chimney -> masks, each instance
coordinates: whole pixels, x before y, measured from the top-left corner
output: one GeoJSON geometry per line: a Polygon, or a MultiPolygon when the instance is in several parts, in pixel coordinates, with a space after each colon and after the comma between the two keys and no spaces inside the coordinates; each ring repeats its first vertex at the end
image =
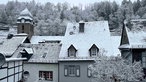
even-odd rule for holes
{"type": "Polygon", "coordinates": [[[79,31],[80,33],[84,33],[84,24],[86,24],[82,21],[80,21],[79,24],[79,31]]]}

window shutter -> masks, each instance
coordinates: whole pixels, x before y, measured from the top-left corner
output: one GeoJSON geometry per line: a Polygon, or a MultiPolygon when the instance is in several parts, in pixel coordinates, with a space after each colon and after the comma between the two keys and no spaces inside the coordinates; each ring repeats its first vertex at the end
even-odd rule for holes
{"type": "Polygon", "coordinates": [[[76,68],[76,76],[78,76],[79,78],[80,74],[80,66],[77,65],[76,68]]]}
{"type": "Polygon", "coordinates": [[[146,53],[145,55],[146,51],[142,53],[142,64],[143,68],[146,68],[146,53]]]}
{"type": "Polygon", "coordinates": [[[67,68],[69,67],[65,66],[64,67],[64,75],[67,76],[68,74],[68,69],[67,68]]]}
{"type": "Polygon", "coordinates": [[[91,77],[91,71],[88,67],[87,71],[88,73],[88,77],[91,77]]]}

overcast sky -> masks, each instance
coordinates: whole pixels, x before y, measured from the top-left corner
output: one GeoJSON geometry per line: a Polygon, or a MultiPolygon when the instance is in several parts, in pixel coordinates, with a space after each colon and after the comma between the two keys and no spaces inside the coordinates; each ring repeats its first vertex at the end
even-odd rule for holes
{"type": "MultiPolygon", "coordinates": [[[[57,4],[55,3],[62,2],[60,3],[66,2],[70,3],[72,5],[77,5],[81,4],[85,5],[96,2],[104,1],[108,1],[112,2],[115,1],[119,4],[121,4],[122,0],[35,0],[35,1],[43,4],[47,2],[51,2],[57,4]]],[[[9,1],[14,1],[16,0],[0,0],[0,4],[5,4],[9,1]]],[[[32,0],[18,0],[16,1],[24,2],[29,2],[32,0]]],[[[130,0],[133,1],[137,1],[135,0],[130,0]]]]}

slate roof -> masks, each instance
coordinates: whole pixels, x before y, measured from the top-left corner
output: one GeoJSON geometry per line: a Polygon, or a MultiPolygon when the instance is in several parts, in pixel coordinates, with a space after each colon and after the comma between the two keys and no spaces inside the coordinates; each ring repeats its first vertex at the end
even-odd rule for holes
{"type": "Polygon", "coordinates": [[[34,19],[31,17],[33,17],[29,10],[26,8],[20,13],[20,16],[16,19],[23,19],[21,18],[32,20],[34,19]]]}
{"type": "Polygon", "coordinates": [[[62,46],[59,57],[61,61],[62,60],[66,58],[64,57],[67,57],[67,51],[70,45],[73,45],[77,50],[76,58],[77,56],[77,58],[81,58],[81,59],[90,57],[89,52],[90,47],[94,44],[99,48],[99,51],[103,51],[102,50],[106,52],[105,54],[108,56],[114,55],[114,53],[112,49],[113,48],[110,34],[108,23],[107,21],[97,21],[93,22],[83,22],[85,23],[84,32],[82,33],[79,32],[79,23],[69,23],[67,26],[67,27],[66,31],[65,36],[61,43],[62,43],[62,46]]]}
{"type": "Polygon", "coordinates": [[[1,53],[6,56],[12,56],[15,51],[16,51],[20,44],[21,44],[26,40],[27,36],[28,35],[14,35],[11,39],[7,39],[7,37],[0,37],[0,53],[1,53]]]}
{"type": "Polygon", "coordinates": [[[33,54],[29,60],[28,59],[28,63],[58,63],[58,57],[60,52],[61,46],[61,44],[59,43],[41,43],[37,44],[22,44],[19,49],[16,53],[15,51],[16,54],[19,54],[17,52],[19,52],[25,49],[32,53],[33,51],[33,54]]]}
{"type": "Polygon", "coordinates": [[[31,44],[38,44],[39,42],[52,41],[61,41],[62,40],[64,36],[32,36],[31,41],[30,39],[31,44]]]}

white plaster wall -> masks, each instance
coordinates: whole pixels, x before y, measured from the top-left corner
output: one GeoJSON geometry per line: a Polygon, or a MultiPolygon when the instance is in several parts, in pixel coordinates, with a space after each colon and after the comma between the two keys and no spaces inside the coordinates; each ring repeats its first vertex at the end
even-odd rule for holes
{"type": "Polygon", "coordinates": [[[0,78],[3,78],[7,76],[7,69],[0,69],[0,78]]]}
{"type": "Polygon", "coordinates": [[[24,71],[28,71],[29,73],[29,74],[28,78],[26,82],[40,82],[38,81],[39,79],[39,71],[53,71],[53,81],[42,81],[45,82],[58,82],[58,64],[24,64],[24,71]]]}
{"type": "Polygon", "coordinates": [[[17,66],[17,67],[14,68],[14,61],[11,62],[11,61],[7,63],[4,64],[2,67],[5,67],[5,68],[2,68],[2,69],[0,68],[0,79],[2,78],[5,78],[6,79],[0,80],[0,82],[7,82],[7,78],[4,77],[8,77],[8,82],[14,82],[14,78],[15,78],[15,82],[17,82],[23,78],[21,78],[22,73],[19,73],[19,79],[18,79],[18,74],[14,74],[22,71],[22,66],[18,67],[18,65],[22,65],[22,61],[15,61],[15,66],[17,66]],[[8,71],[8,76],[7,76],[7,71],[8,71]],[[12,69],[8,69],[8,67],[12,69]],[[15,69],[15,73],[14,73],[14,69],[15,69]],[[8,66],[7,66],[8,63],[8,66]],[[14,76],[16,76],[14,77],[14,76]],[[9,77],[8,76],[9,76],[9,77]]]}
{"type": "Polygon", "coordinates": [[[3,79],[5,80],[1,80],[0,82],[7,82],[7,79],[3,79]]]}

